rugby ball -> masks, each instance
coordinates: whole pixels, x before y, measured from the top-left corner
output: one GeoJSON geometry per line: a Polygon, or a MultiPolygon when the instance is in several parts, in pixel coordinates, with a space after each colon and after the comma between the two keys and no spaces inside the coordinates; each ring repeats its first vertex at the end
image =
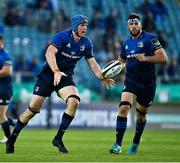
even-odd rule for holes
{"type": "Polygon", "coordinates": [[[112,78],[119,74],[122,70],[122,64],[118,61],[116,60],[114,60],[110,62],[105,65],[102,69],[102,73],[104,77],[104,78],[109,79],[107,78],[112,78]]]}

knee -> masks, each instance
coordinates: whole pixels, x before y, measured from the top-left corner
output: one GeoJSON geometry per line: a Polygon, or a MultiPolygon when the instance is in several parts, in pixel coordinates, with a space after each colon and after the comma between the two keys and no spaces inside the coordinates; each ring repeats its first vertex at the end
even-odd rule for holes
{"type": "Polygon", "coordinates": [[[126,117],[128,113],[131,108],[131,103],[127,101],[122,101],[119,105],[120,109],[119,107],[119,115],[121,116],[125,116],[126,117]]]}
{"type": "Polygon", "coordinates": [[[80,103],[78,99],[73,98],[69,98],[67,102],[67,105],[68,107],[76,110],[78,108],[79,104],[80,103]]]}
{"type": "Polygon", "coordinates": [[[5,112],[1,111],[0,112],[0,122],[2,122],[6,120],[7,119],[6,116],[5,112]]]}
{"type": "Polygon", "coordinates": [[[137,119],[140,123],[144,123],[146,120],[146,116],[144,115],[137,114],[137,119]]]}
{"type": "Polygon", "coordinates": [[[120,115],[123,116],[127,116],[128,113],[130,109],[130,107],[126,105],[122,105],[119,110],[120,115]]]}
{"type": "Polygon", "coordinates": [[[4,115],[0,117],[0,123],[2,123],[7,120],[7,119],[6,115],[4,115]]]}
{"type": "Polygon", "coordinates": [[[78,96],[74,95],[72,97],[72,95],[68,97],[67,102],[67,106],[66,111],[69,115],[74,116],[75,116],[75,114],[80,102],[80,98],[78,96]]]}
{"type": "Polygon", "coordinates": [[[141,111],[136,108],[136,113],[137,119],[140,123],[144,123],[146,120],[146,116],[147,112],[145,112],[141,111]]]}
{"type": "Polygon", "coordinates": [[[39,113],[39,109],[28,106],[28,109],[20,115],[20,120],[24,123],[28,123],[28,121],[32,118],[38,113],[39,113]]]}
{"type": "Polygon", "coordinates": [[[76,109],[78,108],[80,101],[80,100],[79,96],[75,95],[71,95],[67,98],[66,102],[69,108],[70,107],[76,109]]]}
{"type": "Polygon", "coordinates": [[[4,117],[4,113],[1,109],[0,112],[0,118],[4,117]]]}
{"type": "Polygon", "coordinates": [[[33,107],[29,105],[28,108],[30,112],[34,115],[40,113],[40,108],[36,107],[33,107]]]}

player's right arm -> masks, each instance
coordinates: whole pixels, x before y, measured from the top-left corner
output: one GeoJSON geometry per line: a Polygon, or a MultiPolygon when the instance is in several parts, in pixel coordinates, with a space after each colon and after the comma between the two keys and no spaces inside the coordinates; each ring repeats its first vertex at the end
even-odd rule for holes
{"type": "Polygon", "coordinates": [[[120,55],[118,59],[118,60],[122,65],[122,70],[126,69],[125,68],[126,60],[121,57],[120,55]]]}
{"type": "Polygon", "coordinates": [[[58,49],[53,45],[49,45],[48,47],[45,55],[47,62],[54,74],[54,86],[58,85],[60,81],[62,76],[65,75],[63,76],[67,76],[66,74],[60,71],[57,65],[56,58],[55,56],[58,51],[58,49]]]}
{"type": "Polygon", "coordinates": [[[3,77],[8,76],[12,74],[12,66],[8,65],[7,65],[3,66],[3,67],[0,71],[0,78],[3,77]]]}
{"type": "Polygon", "coordinates": [[[4,64],[1,70],[0,71],[0,78],[7,76],[12,75],[13,68],[12,67],[12,59],[10,57],[6,57],[4,64]]]}
{"type": "Polygon", "coordinates": [[[118,60],[122,65],[122,72],[126,72],[125,71],[126,64],[125,66],[126,62],[126,57],[125,52],[124,41],[122,41],[121,44],[121,49],[120,47],[121,51],[120,49],[120,55],[118,59],[118,60]]]}

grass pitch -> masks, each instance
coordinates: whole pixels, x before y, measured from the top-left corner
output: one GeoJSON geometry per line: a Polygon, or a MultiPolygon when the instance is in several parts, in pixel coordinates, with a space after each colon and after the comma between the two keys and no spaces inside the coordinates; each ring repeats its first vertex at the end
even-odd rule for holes
{"type": "MultiPolygon", "coordinates": [[[[115,136],[115,132],[112,130],[100,130],[102,129],[92,130],[70,129],[65,133],[64,142],[69,150],[69,154],[63,154],[59,152],[56,148],[52,146],[51,142],[57,130],[28,129],[24,129],[21,133],[16,143],[15,154],[5,154],[5,144],[0,144],[0,162],[180,162],[180,131],[176,130],[145,130],[141,144],[139,147],[139,152],[135,155],[130,156],[126,154],[128,149],[130,146],[134,135],[134,131],[129,130],[125,133],[123,145],[123,149],[122,153],[117,155],[108,153],[109,148],[114,142],[115,136]]],[[[2,138],[2,132],[1,130],[0,135],[2,138]]]]}

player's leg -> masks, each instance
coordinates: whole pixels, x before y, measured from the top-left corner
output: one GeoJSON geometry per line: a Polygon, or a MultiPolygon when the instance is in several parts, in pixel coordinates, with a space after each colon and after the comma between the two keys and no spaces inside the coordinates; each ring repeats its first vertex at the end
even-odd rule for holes
{"type": "MultiPolygon", "coordinates": [[[[1,141],[4,143],[8,140],[6,139],[9,138],[10,134],[10,126],[8,120],[6,116],[6,112],[7,112],[8,105],[12,96],[12,85],[6,84],[8,85],[4,85],[4,91],[2,92],[0,92],[0,99],[1,97],[0,104],[0,123],[5,135],[4,140],[1,141]]],[[[2,91],[1,89],[0,91],[2,91]]]]}
{"type": "Polygon", "coordinates": [[[31,99],[30,103],[27,109],[22,113],[17,121],[17,122],[13,131],[6,144],[6,153],[14,153],[14,145],[17,138],[22,129],[27,125],[28,121],[38,113],[40,112],[40,109],[45,99],[45,97],[36,95],[33,95],[31,99]]]}
{"type": "Polygon", "coordinates": [[[77,109],[79,105],[80,100],[78,91],[76,87],[71,85],[72,86],[68,86],[61,88],[58,92],[59,95],[65,102],[66,100],[67,106],[64,113],[63,114],[60,126],[59,127],[58,131],[56,135],[53,140],[53,145],[58,147],[60,152],[67,153],[68,151],[65,147],[62,141],[63,136],[65,132],[71,123],[75,115],[77,109]]]}
{"type": "Polygon", "coordinates": [[[6,105],[4,105],[0,104],[0,122],[2,129],[4,133],[4,137],[0,142],[1,143],[6,143],[8,138],[9,138],[10,134],[10,126],[7,118],[6,115],[7,110],[8,106],[6,105]]]}
{"type": "Polygon", "coordinates": [[[133,142],[130,149],[128,150],[128,154],[136,154],[138,149],[138,147],[140,143],[141,138],[146,124],[146,115],[148,112],[150,106],[151,106],[155,93],[155,86],[150,86],[152,87],[147,87],[144,89],[139,89],[138,92],[136,108],[136,125],[135,136],[134,134],[133,142]]]}
{"type": "Polygon", "coordinates": [[[128,113],[130,110],[133,102],[134,96],[134,94],[127,92],[123,92],[121,97],[121,101],[119,105],[119,111],[116,122],[116,140],[115,144],[111,147],[110,152],[111,153],[115,153],[117,154],[121,152],[121,146],[124,134],[126,130],[127,126],[127,117],[128,113]]]}
{"type": "Polygon", "coordinates": [[[135,134],[133,140],[133,142],[130,149],[128,150],[128,154],[136,154],[137,152],[141,137],[145,127],[146,123],[146,115],[148,111],[148,108],[143,106],[138,103],[137,102],[136,109],[136,118],[137,116],[136,125],[135,134]]]}

